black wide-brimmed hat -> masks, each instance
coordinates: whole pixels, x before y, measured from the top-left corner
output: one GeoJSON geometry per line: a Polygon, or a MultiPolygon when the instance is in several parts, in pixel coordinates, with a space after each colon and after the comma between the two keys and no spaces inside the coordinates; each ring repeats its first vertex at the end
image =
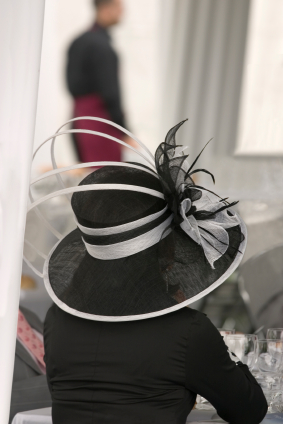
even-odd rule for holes
{"type": "MultiPolygon", "coordinates": [[[[235,203],[230,203],[208,190],[195,184],[191,175],[200,171],[208,172],[214,180],[213,174],[205,170],[194,169],[197,159],[190,165],[187,157],[176,144],[175,135],[184,120],[169,131],[164,142],[158,146],[155,156],[155,164],[148,158],[148,166],[136,163],[94,163],[101,167],[85,177],[77,187],[65,188],[31,204],[30,211],[48,198],[72,193],[71,204],[75,216],[76,228],[58,241],[45,260],[43,275],[47,291],[55,303],[66,312],[88,319],[106,321],[123,321],[143,319],[157,316],[177,310],[203,297],[224,282],[238,266],[244,253],[247,238],[245,225],[241,219],[231,208],[235,203]]],[[[49,173],[59,176],[63,168],[49,173]]],[[[147,149],[143,158],[148,155],[147,149]]]]}

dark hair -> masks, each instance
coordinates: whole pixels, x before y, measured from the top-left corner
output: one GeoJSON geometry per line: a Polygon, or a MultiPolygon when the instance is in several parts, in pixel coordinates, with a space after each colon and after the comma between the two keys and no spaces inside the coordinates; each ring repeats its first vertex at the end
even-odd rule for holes
{"type": "Polygon", "coordinates": [[[93,0],[93,3],[96,8],[99,8],[101,6],[112,2],[114,0],[93,0]]]}

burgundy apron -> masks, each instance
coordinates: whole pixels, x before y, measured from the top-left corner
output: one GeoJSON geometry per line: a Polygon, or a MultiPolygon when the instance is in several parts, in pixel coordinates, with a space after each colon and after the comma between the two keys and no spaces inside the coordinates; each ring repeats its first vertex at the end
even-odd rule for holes
{"type": "MultiPolygon", "coordinates": [[[[113,141],[100,136],[88,134],[75,134],[76,143],[80,159],[82,162],[103,161],[121,161],[121,145],[113,141]]],[[[105,104],[99,95],[95,94],[90,94],[78,97],[74,99],[74,117],[89,116],[98,117],[111,120],[105,104]]],[[[123,133],[114,127],[102,122],[86,120],[74,121],[73,129],[84,129],[102,132],[119,139],[123,141],[123,133]]]]}

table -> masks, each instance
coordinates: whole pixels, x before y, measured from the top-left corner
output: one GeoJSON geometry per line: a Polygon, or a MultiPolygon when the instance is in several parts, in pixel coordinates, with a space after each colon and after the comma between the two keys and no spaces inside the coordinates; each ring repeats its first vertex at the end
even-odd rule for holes
{"type": "MultiPolygon", "coordinates": [[[[52,424],[51,413],[51,408],[43,408],[45,409],[40,409],[18,413],[13,419],[12,424],[52,424]]],[[[194,410],[188,415],[187,423],[194,424],[205,424],[209,422],[214,423],[225,423],[221,419],[216,416],[217,415],[215,410],[210,411],[202,410],[194,410]]],[[[278,423],[282,420],[276,421],[272,420],[270,416],[278,414],[273,414],[268,416],[263,420],[262,424],[269,424],[278,423]]],[[[283,416],[282,421],[283,423],[283,416]]]]}
{"type": "MultiPolygon", "coordinates": [[[[13,419],[12,424],[52,424],[51,413],[51,408],[43,408],[45,409],[40,409],[18,413],[13,419]]],[[[188,418],[187,423],[192,423],[197,422],[200,424],[200,421],[203,420],[207,422],[209,420],[216,414],[216,411],[201,411],[195,410],[190,413],[188,418]]],[[[217,422],[216,420],[211,422],[217,422]]],[[[218,422],[223,422],[222,420],[218,422]]]]}
{"type": "Polygon", "coordinates": [[[51,411],[51,407],[47,408],[46,408],[29,411],[18,413],[14,418],[12,422],[12,424],[52,424],[51,411]]]}

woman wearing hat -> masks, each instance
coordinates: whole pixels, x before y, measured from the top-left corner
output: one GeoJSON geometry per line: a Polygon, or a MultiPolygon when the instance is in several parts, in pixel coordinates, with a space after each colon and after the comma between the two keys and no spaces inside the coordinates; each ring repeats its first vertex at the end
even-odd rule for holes
{"type": "Polygon", "coordinates": [[[130,424],[184,424],[195,403],[197,394],[203,396],[212,404],[223,419],[233,424],[256,424],[261,422],[267,411],[266,400],[260,387],[245,365],[231,360],[221,335],[205,315],[187,307],[220,285],[239,266],[246,244],[246,228],[240,217],[231,210],[231,204],[194,183],[191,177],[196,160],[189,166],[187,159],[175,142],[175,135],[182,122],[168,132],[165,140],[156,151],[154,168],[149,157],[149,167],[135,163],[103,166],[90,174],[76,187],[61,190],[61,194],[72,194],[71,204],[75,217],[77,228],[59,241],[46,259],[43,273],[47,290],[54,302],[47,314],[44,333],[47,376],[53,403],[52,412],[53,424],[69,423],[130,424]]]}

